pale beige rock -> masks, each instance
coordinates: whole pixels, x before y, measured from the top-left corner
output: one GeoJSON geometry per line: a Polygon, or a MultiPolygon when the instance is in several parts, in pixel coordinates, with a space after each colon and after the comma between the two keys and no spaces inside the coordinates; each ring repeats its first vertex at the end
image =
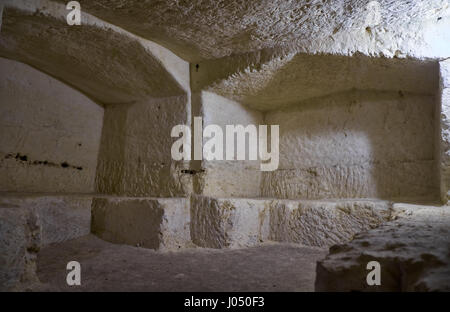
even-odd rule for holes
{"type": "Polygon", "coordinates": [[[269,233],[269,216],[270,200],[238,198],[233,198],[221,199],[203,196],[197,196],[195,195],[191,197],[191,221],[190,228],[191,238],[194,244],[202,247],[217,248],[236,248],[256,245],[261,242],[267,240],[269,233]]]}
{"type": "Polygon", "coordinates": [[[15,60],[0,59],[0,136],[0,190],[19,194],[0,196],[0,288],[21,290],[38,281],[35,274],[35,257],[40,247],[90,233],[92,203],[92,231],[107,241],[166,251],[194,246],[233,249],[275,241],[323,247],[346,243],[345,247],[334,247],[328,260],[319,265],[317,290],[364,290],[361,263],[372,257],[379,257],[389,271],[380,290],[448,290],[448,209],[395,206],[393,214],[390,202],[377,199],[420,201],[441,199],[446,203],[450,179],[450,113],[449,72],[450,0],[425,1],[367,0],[324,1],[318,0],[268,1],[207,0],[179,1],[96,0],[82,2],[82,26],[67,26],[66,0],[3,0],[1,17],[0,56],[15,60]],[[171,156],[171,128],[179,124],[191,126],[194,116],[203,116],[204,125],[280,124],[280,163],[277,171],[261,173],[259,161],[174,161],[171,156]],[[391,218],[400,218],[396,223],[381,225],[391,218]],[[37,192],[33,197],[20,192],[37,192]]]}
{"type": "Polygon", "coordinates": [[[185,198],[153,198],[97,197],[93,199],[92,210],[92,232],[101,238],[108,241],[121,244],[126,244],[154,249],[176,249],[190,246],[189,221],[190,223],[189,208],[189,200],[185,198]]]}
{"type": "Polygon", "coordinates": [[[103,117],[103,108],[98,105],[85,96],[51,77],[24,64],[2,58],[0,58],[0,72],[6,73],[0,76],[0,96],[1,100],[0,111],[0,142],[0,191],[7,192],[45,192],[88,193],[94,191],[94,183],[103,117]]]}
{"type": "Polygon", "coordinates": [[[190,112],[189,99],[185,96],[149,100],[132,104],[111,105],[106,108],[98,163],[97,167],[96,188],[99,193],[130,196],[163,197],[173,197],[187,195],[192,188],[192,177],[189,173],[189,162],[174,161],[171,156],[171,147],[176,138],[171,138],[171,129],[178,124],[190,124],[190,112]]]}
{"type": "Polygon", "coordinates": [[[291,104],[299,104],[306,100],[323,96],[356,89],[361,90],[398,91],[432,95],[438,87],[438,70],[435,62],[406,59],[376,58],[359,55],[352,56],[314,55],[290,53],[286,54],[276,53],[271,57],[265,55],[261,52],[260,57],[241,56],[231,57],[223,60],[200,63],[199,71],[192,71],[192,80],[195,89],[201,87],[255,109],[266,111],[273,110],[291,104]]]}
{"type": "Polygon", "coordinates": [[[441,83],[440,81],[441,88],[445,89],[446,88],[450,88],[450,59],[449,59],[439,62],[440,75],[441,83]]]}
{"type": "Polygon", "coordinates": [[[253,246],[265,241],[272,241],[298,243],[308,246],[322,247],[351,240],[355,234],[378,226],[389,219],[391,214],[389,202],[372,200],[302,201],[263,199],[233,198],[217,198],[194,196],[191,200],[191,237],[193,242],[201,247],[218,248],[233,248],[253,246]]]}
{"type": "Polygon", "coordinates": [[[165,49],[91,16],[85,16],[81,26],[68,26],[65,20],[67,12],[64,6],[56,5],[51,1],[38,2],[34,1],[25,4],[20,1],[5,6],[3,14],[2,37],[0,44],[0,55],[27,63],[77,88],[101,104],[128,103],[148,98],[183,95],[188,87],[188,64],[165,49]],[[160,79],[153,79],[156,75],[160,79]]]}
{"type": "Polygon", "coordinates": [[[448,206],[440,207],[398,204],[394,206],[396,220],[382,225],[378,228],[358,235],[348,244],[332,246],[330,253],[325,260],[319,262],[317,268],[316,291],[450,291],[449,269],[450,265],[449,232],[450,210],[448,206]],[[369,261],[378,261],[381,266],[381,286],[369,286],[366,282],[366,277],[368,273],[366,266],[369,261]]]}
{"type": "Polygon", "coordinates": [[[437,198],[439,191],[436,169],[437,159],[432,138],[435,137],[435,101],[433,97],[399,92],[353,91],[315,99],[282,110],[266,113],[265,120],[267,124],[280,124],[280,165],[277,171],[263,173],[262,188],[262,196],[268,197],[298,199],[349,198],[373,198],[424,197],[437,198]]]}
{"type": "MultiPolygon", "coordinates": [[[[203,119],[203,129],[209,125],[217,125],[222,129],[223,139],[223,148],[222,160],[213,160],[209,161],[205,159],[201,162],[202,173],[196,175],[198,186],[197,193],[207,196],[218,197],[259,197],[261,192],[261,169],[259,160],[249,160],[248,147],[248,138],[246,138],[247,146],[245,157],[246,160],[226,160],[226,125],[241,125],[245,127],[249,125],[255,125],[257,130],[259,125],[263,124],[263,114],[257,111],[249,109],[240,104],[210,92],[201,92],[201,116],[203,119]]],[[[211,138],[203,138],[204,145],[211,138]]],[[[236,150],[233,158],[236,159],[236,150]]]]}
{"type": "Polygon", "coordinates": [[[439,169],[441,188],[441,201],[446,204],[448,200],[448,194],[450,186],[450,86],[449,82],[450,76],[450,64],[449,59],[445,61],[439,62],[440,76],[440,84],[439,93],[437,97],[439,108],[440,125],[438,133],[439,143],[438,145],[439,149],[439,169]]]}
{"type": "Polygon", "coordinates": [[[0,291],[20,290],[23,285],[32,284],[38,281],[36,274],[36,259],[40,246],[41,241],[39,221],[36,216],[32,211],[11,205],[6,205],[1,202],[0,211],[0,291]]]}
{"type": "MultiPolygon", "coordinates": [[[[361,0],[331,1],[313,0],[277,1],[270,0],[258,1],[218,0],[198,1],[140,1],[136,0],[120,1],[86,1],[80,1],[82,7],[90,13],[109,21],[113,21],[122,27],[165,46],[191,62],[197,62],[203,59],[211,59],[269,48],[290,47],[309,53],[341,53],[349,56],[358,51],[367,55],[408,56],[430,57],[450,55],[450,50],[441,43],[449,40],[447,29],[450,23],[448,0],[418,0],[414,1],[378,0],[376,5],[367,5],[371,1],[361,0]]],[[[62,4],[65,0],[57,0],[62,4]]]]}
{"type": "Polygon", "coordinates": [[[270,205],[270,232],[269,239],[275,241],[297,243],[308,246],[326,247],[335,244],[350,241],[354,235],[379,226],[390,218],[391,214],[391,205],[388,201],[370,200],[347,200],[325,201],[304,201],[274,200],[270,205]]]}
{"type": "Polygon", "coordinates": [[[61,242],[89,234],[90,232],[92,196],[86,195],[53,195],[23,194],[7,194],[0,196],[0,205],[7,207],[17,207],[30,213],[36,215],[37,221],[40,231],[40,244],[45,245],[57,242],[61,242]]]}

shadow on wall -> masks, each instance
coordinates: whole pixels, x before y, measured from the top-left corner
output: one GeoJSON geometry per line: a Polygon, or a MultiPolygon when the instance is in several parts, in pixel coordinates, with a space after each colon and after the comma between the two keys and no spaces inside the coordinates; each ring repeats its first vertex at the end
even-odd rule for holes
{"type": "MultiPolygon", "coordinates": [[[[427,62],[407,59],[387,58],[376,58],[360,55],[348,56],[326,55],[287,54],[286,56],[272,59],[261,65],[258,70],[242,71],[223,80],[214,82],[207,88],[212,92],[234,100],[251,108],[263,111],[270,111],[310,99],[353,89],[362,90],[398,91],[432,95],[436,93],[438,82],[438,70],[436,62],[427,62]]],[[[202,71],[210,72],[215,70],[215,66],[210,69],[204,67],[202,71]]]]}
{"type": "Polygon", "coordinates": [[[438,200],[439,192],[435,152],[435,103],[434,96],[397,92],[385,92],[373,91],[348,91],[313,99],[281,110],[266,113],[266,124],[280,124],[280,165],[277,171],[263,173],[262,197],[319,199],[326,198],[370,198],[424,200],[438,200]]]}
{"type": "Polygon", "coordinates": [[[128,196],[175,197],[187,195],[192,187],[191,175],[184,172],[189,168],[189,162],[173,161],[171,157],[171,147],[174,139],[170,135],[173,125],[187,124],[189,110],[188,95],[163,98],[155,98],[132,104],[126,104],[108,105],[105,109],[105,114],[97,168],[96,183],[97,192],[104,194],[128,196]]]}

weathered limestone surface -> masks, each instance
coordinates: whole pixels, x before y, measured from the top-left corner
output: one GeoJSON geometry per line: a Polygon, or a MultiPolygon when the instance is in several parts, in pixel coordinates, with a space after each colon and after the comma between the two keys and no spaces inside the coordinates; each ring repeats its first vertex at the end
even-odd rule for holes
{"type": "Polygon", "coordinates": [[[6,206],[17,207],[30,211],[38,216],[41,233],[41,244],[44,245],[57,242],[62,242],[74,238],[89,234],[90,230],[92,197],[88,195],[68,195],[70,196],[58,195],[47,196],[41,195],[33,195],[10,195],[0,197],[1,204],[6,206]]]}
{"type": "MultiPolygon", "coordinates": [[[[229,0],[159,1],[142,1],[138,0],[118,1],[102,0],[96,1],[80,0],[81,6],[90,13],[115,23],[146,38],[160,43],[191,62],[197,62],[203,59],[212,59],[269,48],[290,47],[313,54],[318,53],[341,53],[349,55],[359,52],[369,55],[434,57],[433,56],[450,56],[450,51],[441,43],[450,40],[447,30],[450,24],[448,0],[420,0],[410,1],[378,0],[375,4],[369,5],[367,0],[354,0],[338,1],[306,0],[284,1],[280,0],[248,1],[229,0]]],[[[66,4],[64,0],[57,1],[66,4]]]]}
{"type": "MultiPolygon", "coordinates": [[[[226,161],[226,125],[241,125],[245,127],[250,124],[255,125],[257,129],[260,124],[263,124],[263,116],[260,112],[249,109],[238,103],[227,99],[210,92],[201,92],[201,116],[203,119],[203,129],[207,126],[213,124],[221,127],[223,135],[223,160],[213,160],[209,161],[205,159],[201,162],[201,167],[204,171],[196,176],[199,186],[198,193],[206,196],[219,197],[259,197],[261,192],[261,172],[259,160],[249,160],[248,147],[249,143],[248,134],[246,140],[246,160],[235,160],[226,161]]],[[[205,138],[202,143],[204,144],[211,138],[205,138]]],[[[236,159],[236,150],[233,158],[236,159]]],[[[237,138],[235,136],[235,147],[237,138]]]]}
{"type": "MultiPolygon", "coordinates": [[[[92,232],[111,242],[164,250],[190,247],[192,242],[201,247],[232,248],[253,246],[269,240],[322,247],[349,242],[358,233],[375,228],[392,217],[390,202],[347,198],[437,198],[440,176],[441,196],[446,200],[450,177],[450,110],[449,61],[435,62],[449,56],[450,5],[448,0],[378,1],[369,7],[366,0],[324,1],[319,0],[269,1],[204,0],[182,1],[82,1],[82,26],[67,26],[65,0],[3,0],[0,43],[0,56],[28,64],[41,72],[17,62],[0,59],[0,99],[0,191],[14,192],[101,193],[92,200],[92,195],[0,197],[0,289],[16,289],[37,281],[34,271],[36,254],[41,246],[87,234],[90,230],[92,205],[92,232]],[[205,124],[279,124],[281,132],[279,171],[261,174],[259,161],[182,162],[171,159],[171,128],[178,124],[191,125],[193,116],[203,116],[205,124]],[[440,70],[440,111],[434,108],[440,70]],[[438,131],[442,141],[435,145],[438,131]],[[81,95],[60,81],[87,95],[81,95]]],[[[380,290],[448,290],[448,212],[444,209],[409,216],[399,213],[400,221],[363,234],[344,247],[334,247],[328,260],[319,265],[317,290],[363,290],[365,267],[360,264],[376,254],[388,271],[380,290]],[[429,240],[434,250],[426,250],[429,240]]]]}
{"type": "Polygon", "coordinates": [[[172,127],[179,124],[185,124],[190,125],[190,105],[189,98],[184,96],[148,100],[132,104],[111,105],[106,108],[97,170],[96,185],[98,193],[131,196],[173,197],[186,195],[192,188],[192,176],[183,171],[189,168],[189,162],[177,161],[172,160],[171,153],[172,143],[177,139],[171,137],[172,127]]]}
{"type": "Polygon", "coordinates": [[[450,88],[450,59],[448,59],[440,62],[439,61],[440,79],[440,84],[443,89],[450,88]]]}
{"type": "Polygon", "coordinates": [[[197,196],[193,196],[191,200],[191,237],[194,243],[200,246],[213,248],[238,247],[252,246],[264,241],[273,241],[299,243],[308,246],[316,246],[321,247],[348,241],[357,233],[376,227],[389,219],[391,211],[389,203],[385,201],[369,200],[306,201],[276,200],[272,199],[216,198],[197,196]]]}
{"type": "Polygon", "coordinates": [[[60,242],[86,235],[90,233],[91,208],[92,198],[85,196],[49,196],[27,195],[1,195],[0,200],[0,290],[22,289],[27,285],[39,282],[35,275],[36,262],[36,256],[40,248],[51,243],[60,242]]]}
{"type": "Polygon", "coordinates": [[[0,208],[0,291],[5,291],[17,289],[23,284],[33,283],[38,280],[35,272],[36,268],[36,257],[40,247],[40,228],[35,214],[28,210],[14,207],[6,207],[2,204],[0,208]]]}
{"type": "Polygon", "coordinates": [[[269,218],[270,200],[235,198],[221,199],[203,196],[194,196],[191,197],[191,217],[190,232],[193,243],[199,246],[213,248],[239,247],[252,246],[268,239],[269,233],[269,218]]]}
{"type": "Polygon", "coordinates": [[[440,146],[440,169],[441,191],[441,201],[447,204],[448,198],[448,193],[450,189],[450,59],[448,59],[439,63],[440,73],[440,83],[438,99],[440,107],[440,126],[439,130],[440,146]]]}
{"type": "Polygon", "coordinates": [[[435,62],[382,57],[376,58],[358,55],[352,57],[332,55],[314,55],[290,53],[285,55],[281,53],[276,54],[272,57],[265,55],[261,52],[258,56],[251,56],[229,57],[222,60],[210,61],[200,65],[198,70],[192,70],[191,77],[193,88],[202,88],[231,99],[251,108],[264,111],[268,111],[284,107],[291,104],[298,104],[310,99],[355,89],[359,90],[398,91],[429,95],[433,95],[438,86],[438,69],[435,62]],[[240,63],[255,62],[255,64],[246,67],[240,63]]]}
{"type": "Polygon", "coordinates": [[[86,193],[94,191],[94,182],[104,109],[82,94],[51,77],[24,64],[6,59],[0,58],[0,98],[0,191],[7,192],[55,192],[86,193]]]}
{"type": "Polygon", "coordinates": [[[450,291],[450,210],[448,206],[438,207],[401,204],[394,204],[394,216],[396,220],[382,225],[376,229],[356,235],[355,239],[348,244],[332,246],[326,259],[317,264],[316,291],[450,291]],[[368,286],[366,282],[367,273],[366,266],[369,261],[378,261],[381,266],[381,286],[368,286]]]}
{"type": "Polygon", "coordinates": [[[153,249],[176,249],[190,246],[189,224],[190,220],[189,211],[189,199],[183,198],[151,198],[97,197],[93,199],[92,210],[92,232],[101,238],[108,241],[116,243],[133,245],[153,249]]]}
{"type": "Polygon", "coordinates": [[[437,197],[439,190],[433,139],[435,135],[435,97],[398,92],[352,91],[316,99],[278,111],[272,111],[266,114],[265,119],[267,124],[280,124],[280,165],[277,171],[263,173],[262,186],[262,196],[268,197],[296,199],[353,198],[437,197]]]}
{"type": "Polygon", "coordinates": [[[0,43],[0,55],[27,63],[73,86],[102,104],[128,103],[153,97],[175,96],[184,94],[189,88],[188,64],[163,47],[138,37],[82,11],[82,24],[78,26],[69,26],[66,22],[67,11],[65,7],[67,3],[59,4],[52,1],[7,1],[3,12],[2,39],[0,43]]]}
{"type": "Polygon", "coordinates": [[[324,247],[339,243],[350,241],[355,234],[374,228],[378,226],[389,219],[391,214],[391,205],[389,202],[377,200],[347,200],[325,201],[303,201],[281,200],[275,200],[271,203],[270,218],[270,232],[269,239],[274,241],[298,243],[303,245],[310,246],[324,247]]]}

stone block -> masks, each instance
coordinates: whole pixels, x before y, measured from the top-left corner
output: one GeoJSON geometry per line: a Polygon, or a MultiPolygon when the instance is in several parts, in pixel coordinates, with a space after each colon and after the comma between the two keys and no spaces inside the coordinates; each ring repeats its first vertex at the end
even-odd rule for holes
{"type": "Polygon", "coordinates": [[[209,197],[197,196],[191,197],[191,236],[193,243],[201,247],[216,248],[224,248],[228,247],[233,248],[251,246],[267,240],[269,233],[269,208],[270,200],[253,199],[243,198],[231,198],[221,199],[209,197]]]}
{"type": "Polygon", "coordinates": [[[352,239],[355,234],[378,226],[389,219],[391,215],[390,202],[378,200],[341,200],[331,201],[297,200],[254,199],[240,198],[217,198],[194,196],[191,203],[191,236],[193,243],[201,247],[218,248],[232,248],[253,246],[265,241],[287,242],[319,247],[330,246],[337,243],[343,243],[352,239]]]}
{"type": "Polygon", "coordinates": [[[316,291],[450,291],[449,268],[450,253],[449,244],[448,225],[450,221],[450,211],[448,206],[441,207],[423,206],[403,204],[394,204],[395,220],[384,224],[378,228],[357,235],[354,240],[346,244],[333,246],[328,256],[322,261],[318,262],[315,286],[316,291]],[[376,261],[380,263],[380,285],[369,286],[365,280],[369,272],[366,268],[368,261],[376,261]]]}
{"type": "Polygon", "coordinates": [[[352,239],[355,234],[374,228],[378,226],[389,219],[391,214],[390,203],[386,201],[374,200],[347,200],[325,201],[317,201],[275,200],[271,203],[270,216],[270,234],[269,239],[275,241],[297,243],[308,246],[326,247],[335,244],[346,242],[352,239]]]}
{"type": "Polygon", "coordinates": [[[101,238],[114,243],[126,244],[154,249],[175,249],[186,247],[190,243],[189,226],[189,200],[185,198],[138,198],[116,197],[99,197],[93,199],[92,212],[92,232],[101,238]]]}

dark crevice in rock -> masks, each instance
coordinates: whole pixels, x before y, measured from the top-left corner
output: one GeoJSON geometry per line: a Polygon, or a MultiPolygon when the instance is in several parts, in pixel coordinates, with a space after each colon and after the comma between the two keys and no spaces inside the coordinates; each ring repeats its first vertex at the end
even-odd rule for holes
{"type": "Polygon", "coordinates": [[[83,167],[74,165],[70,165],[67,161],[63,162],[59,165],[53,162],[51,162],[47,160],[42,161],[38,160],[34,160],[34,161],[29,160],[27,155],[23,155],[19,153],[14,154],[10,153],[6,155],[5,155],[4,159],[14,159],[23,163],[27,163],[29,165],[40,165],[52,167],[59,167],[73,169],[79,170],[83,170],[83,167]]]}
{"type": "Polygon", "coordinates": [[[188,169],[184,169],[186,170],[181,170],[181,173],[186,174],[194,175],[196,174],[205,172],[205,170],[203,169],[198,170],[188,169]]]}

